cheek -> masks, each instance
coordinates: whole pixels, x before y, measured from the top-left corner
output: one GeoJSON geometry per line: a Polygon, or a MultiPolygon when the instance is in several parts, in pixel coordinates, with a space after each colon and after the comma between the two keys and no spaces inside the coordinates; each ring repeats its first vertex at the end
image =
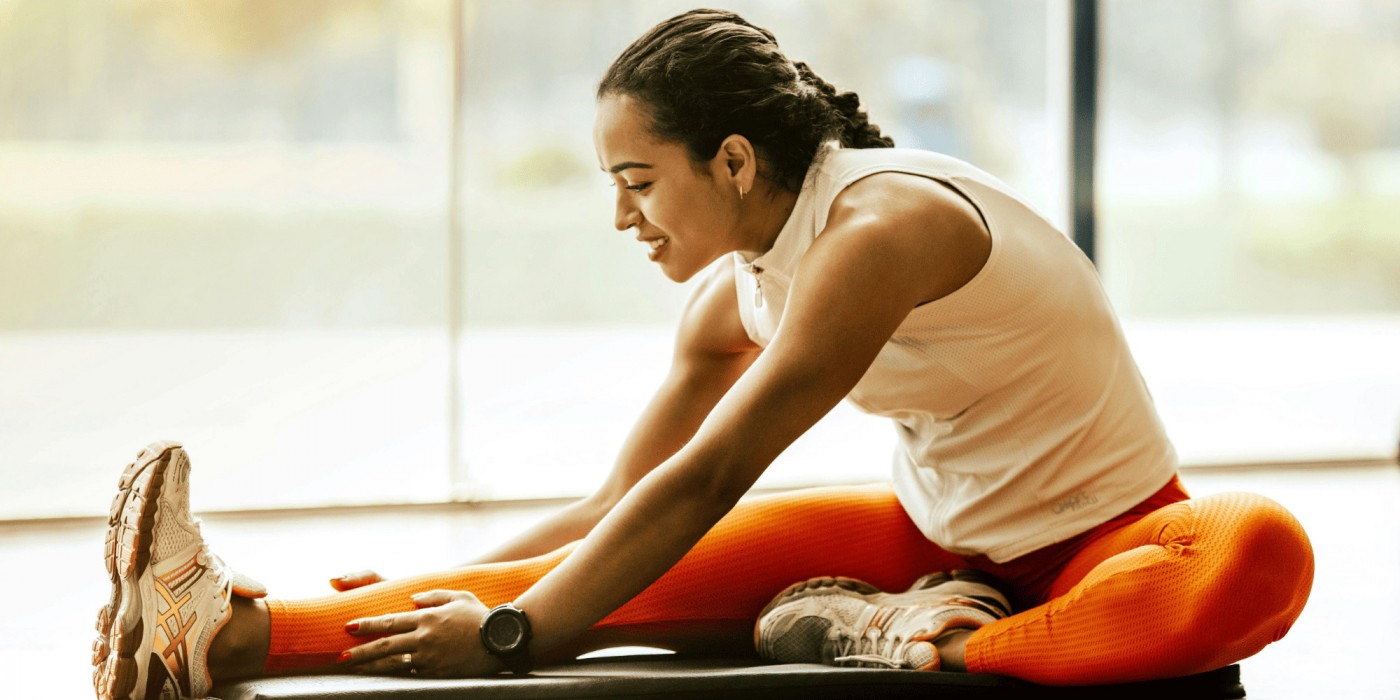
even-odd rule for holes
{"type": "Polygon", "coordinates": [[[684,198],[666,194],[658,194],[651,197],[643,211],[651,223],[669,235],[687,238],[691,237],[697,228],[697,219],[704,219],[704,211],[695,207],[693,203],[684,198]]]}

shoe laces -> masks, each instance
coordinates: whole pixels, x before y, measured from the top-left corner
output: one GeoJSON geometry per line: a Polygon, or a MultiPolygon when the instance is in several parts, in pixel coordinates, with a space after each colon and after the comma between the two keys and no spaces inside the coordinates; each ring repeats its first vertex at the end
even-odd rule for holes
{"type": "MultiPolygon", "coordinates": [[[[235,575],[221,558],[213,553],[202,535],[199,539],[199,547],[196,557],[197,563],[205,568],[202,576],[218,587],[226,587],[231,584],[232,580],[235,575]]],[[[229,595],[223,595],[220,609],[220,613],[230,607],[231,599],[229,595]]],[[[193,519],[194,527],[197,533],[200,528],[201,520],[193,519]]]]}
{"type": "Polygon", "coordinates": [[[901,634],[888,634],[879,627],[871,626],[860,636],[840,634],[836,640],[837,648],[833,662],[837,664],[868,664],[896,669],[914,667],[902,653],[909,643],[904,640],[901,634]]]}

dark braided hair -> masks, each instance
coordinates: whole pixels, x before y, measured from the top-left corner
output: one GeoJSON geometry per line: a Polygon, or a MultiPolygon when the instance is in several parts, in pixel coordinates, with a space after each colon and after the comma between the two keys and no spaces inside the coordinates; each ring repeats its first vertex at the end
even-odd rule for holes
{"type": "Polygon", "coordinates": [[[653,133],[663,139],[684,144],[697,164],[708,162],[728,135],[740,134],[750,141],[768,169],[761,174],[788,190],[797,192],[822,143],[833,139],[850,148],[892,147],[895,143],[870,122],[855,92],[839,92],[802,62],[791,62],[781,51],[773,34],[731,12],[698,8],[660,23],[630,45],[609,68],[598,86],[597,99],[616,94],[639,98],[651,111],[653,133]]]}

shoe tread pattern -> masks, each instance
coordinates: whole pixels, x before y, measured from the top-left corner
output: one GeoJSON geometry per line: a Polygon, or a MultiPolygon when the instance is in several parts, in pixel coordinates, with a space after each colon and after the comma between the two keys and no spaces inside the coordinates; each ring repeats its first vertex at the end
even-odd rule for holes
{"type": "Polygon", "coordinates": [[[123,581],[134,582],[143,574],[150,561],[152,533],[165,471],[172,461],[173,451],[181,447],[179,443],[166,441],[149,444],[124,470],[111,506],[104,548],[104,563],[112,584],[109,602],[99,611],[96,626],[99,634],[93,645],[93,680],[98,700],[130,700],[140,671],[135,656],[140,646],[144,630],[140,617],[131,629],[124,629],[120,617],[123,581]]]}

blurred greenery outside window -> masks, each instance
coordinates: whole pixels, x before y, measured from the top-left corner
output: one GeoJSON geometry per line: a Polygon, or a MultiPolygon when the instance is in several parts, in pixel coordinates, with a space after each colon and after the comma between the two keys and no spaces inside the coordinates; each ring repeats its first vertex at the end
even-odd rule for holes
{"type": "MultiPolygon", "coordinates": [[[[120,461],[147,439],[182,438],[196,461],[200,508],[238,508],[577,495],[597,484],[668,363],[674,321],[689,288],[665,281],[633,239],[612,229],[611,193],[592,152],[593,87],[610,60],[647,27],[694,4],[639,0],[345,0],[168,2],[161,0],[0,0],[0,366],[26,368],[0,382],[0,456],[18,479],[0,504],[0,518],[101,512],[120,461]],[[453,57],[461,56],[460,132],[453,140],[453,57]]],[[[1360,0],[1330,4],[1198,1],[1106,4],[1100,177],[1104,281],[1143,347],[1148,377],[1171,375],[1177,344],[1202,315],[1364,312],[1391,320],[1400,305],[1396,257],[1396,86],[1394,20],[1392,10],[1360,0]],[[1328,30],[1351,44],[1293,56],[1328,30]],[[1368,79],[1328,80],[1349,70],[1368,79]]],[[[951,153],[1006,179],[1055,221],[1063,220],[1064,132],[1054,71],[1061,3],[974,0],[752,1],[725,4],[775,32],[788,53],[843,89],[857,90],[876,121],[901,144],[951,153]]],[[[884,478],[894,440],[889,427],[843,407],[783,456],[760,484],[778,486],[884,478]]],[[[1193,386],[1174,405],[1193,406],[1193,386]]]]}
{"type": "Polygon", "coordinates": [[[1103,3],[1098,168],[1100,271],[1116,306],[1127,321],[1129,335],[1171,434],[1187,463],[1394,457],[1400,420],[1400,222],[1400,4],[1360,0],[1320,3],[1291,0],[1153,0],[1103,3]]]}

